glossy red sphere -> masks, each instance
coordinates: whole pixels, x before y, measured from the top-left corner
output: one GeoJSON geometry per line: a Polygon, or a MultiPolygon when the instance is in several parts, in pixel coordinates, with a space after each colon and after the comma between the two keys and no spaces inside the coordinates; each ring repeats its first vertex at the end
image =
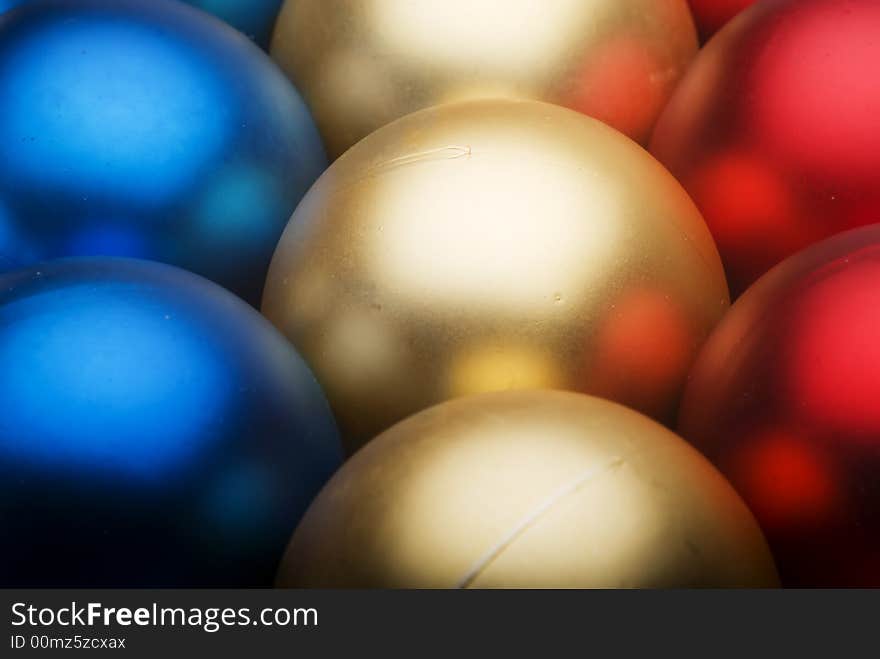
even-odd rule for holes
{"type": "Polygon", "coordinates": [[[745,293],[714,332],[694,366],[681,409],[680,431],[724,472],[751,507],[768,537],[786,586],[880,586],[880,224],[847,232],[805,250],[772,270],[745,293]]]}
{"type": "Polygon", "coordinates": [[[756,0],[689,0],[691,8],[701,38],[704,42],[741,11],[754,4],[756,0]]]}
{"type": "Polygon", "coordinates": [[[802,248],[846,229],[880,221],[880,75],[880,3],[876,0],[765,0],[747,10],[715,36],[702,51],[659,120],[650,149],[683,183],[702,211],[721,252],[733,294],[739,294],[769,268],[802,248]]]}

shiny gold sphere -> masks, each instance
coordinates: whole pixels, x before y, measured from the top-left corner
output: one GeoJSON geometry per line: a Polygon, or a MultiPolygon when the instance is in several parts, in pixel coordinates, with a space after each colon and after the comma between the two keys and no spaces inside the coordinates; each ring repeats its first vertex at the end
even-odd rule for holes
{"type": "Polygon", "coordinates": [[[773,560],[755,520],[729,484],[697,451],[665,428],[638,413],[604,400],[565,392],[535,391],[494,393],[450,401],[413,416],[384,433],[355,455],[319,494],[296,531],[281,566],[277,582],[282,587],[473,588],[500,587],[580,588],[655,587],[770,587],[778,585],[773,560]]]}
{"type": "Polygon", "coordinates": [[[287,0],[278,18],[271,53],[302,92],[311,107],[331,155],[335,157],[372,131],[411,112],[441,103],[489,97],[527,98],[560,104],[601,119],[638,140],[645,141],[674,86],[697,51],[697,37],[686,0],[287,0]]]}
{"type": "Polygon", "coordinates": [[[290,221],[270,266],[262,311],[304,353],[328,395],[350,450],[418,410],[454,397],[493,390],[547,388],[575,390],[617,400],[664,421],[673,421],[691,359],[730,303],[719,257],[701,216],[679,184],[642,148],[602,123],[566,109],[544,103],[495,100],[448,105],[421,111],[379,130],[342,156],[311,189],[290,221]]]}

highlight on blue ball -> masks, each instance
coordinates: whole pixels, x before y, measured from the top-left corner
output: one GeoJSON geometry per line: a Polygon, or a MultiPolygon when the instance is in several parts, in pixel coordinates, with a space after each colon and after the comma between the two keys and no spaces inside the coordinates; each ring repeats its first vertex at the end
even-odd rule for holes
{"type": "Polygon", "coordinates": [[[310,501],[341,462],[342,450],[330,409],[312,374],[291,345],[254,309],[213,283],[183,270],[152,262],[114,258],[63,259],[0,276],[0,510],[4,538],[0,546],[0,586],[168,586],[270,586],[288,538],[310,501]]]}
{"type": "Polygon", "coordinates": [[[242,35],[210,16],[173,0],[32,0],[0,17],[0,268],[12,268],[53,258],[84,255],[114,255],[152,259],[183,267],[208,277],[256,305],[276,243],[298,202],[327,164],[315,125],[301,97],[268,56],[242,35]]]}

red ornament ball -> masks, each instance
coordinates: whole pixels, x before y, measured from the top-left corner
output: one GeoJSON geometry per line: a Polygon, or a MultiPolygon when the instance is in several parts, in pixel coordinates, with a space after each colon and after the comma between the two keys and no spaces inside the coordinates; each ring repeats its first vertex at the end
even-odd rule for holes
{"type": "Polygon", "coordinates": [[[757,0],[688,0],[702,41],[706,41],[716,32],[740,12],[753,4],[757,0]]]}
{"type": "Polygon", "coordinates": [[[876,69],[880,56],[880,3],[876,0],[765,0],[748,9],[740,18],[727,26],[703,49],[661,117],[650,150],[679,178],[701,209],[722,254],[733,295],[738,295],[770,267],[807,246],[846,229],[880,221],[880,80],[876,69]]]}
{"type": "Polygon", "coordinates": [[[743,295],[710,338],[694,366],[681,409],[680,431],[725,473],[756,514],[775,553],[784,583],[789,586],[880,587],[880,224],[846,232],[799,253],[768,273],[743,295]]]}

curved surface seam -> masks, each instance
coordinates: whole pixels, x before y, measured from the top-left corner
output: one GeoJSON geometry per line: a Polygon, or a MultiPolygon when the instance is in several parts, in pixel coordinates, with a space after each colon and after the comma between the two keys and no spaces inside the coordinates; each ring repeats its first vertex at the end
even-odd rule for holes
{"type": "Polygon", "coordinates": [[[625,464],[625,459],[617,457],[607,463],[587,470],[570,482],[563,485],[554,492],[518,523],[480,558],[456,585],[456,588],[462,589],[470,587],[479,576],[509,547],[528,530],[533,526],[562,499],[576,492],[607,472],[619,468],[625,464]]]}

